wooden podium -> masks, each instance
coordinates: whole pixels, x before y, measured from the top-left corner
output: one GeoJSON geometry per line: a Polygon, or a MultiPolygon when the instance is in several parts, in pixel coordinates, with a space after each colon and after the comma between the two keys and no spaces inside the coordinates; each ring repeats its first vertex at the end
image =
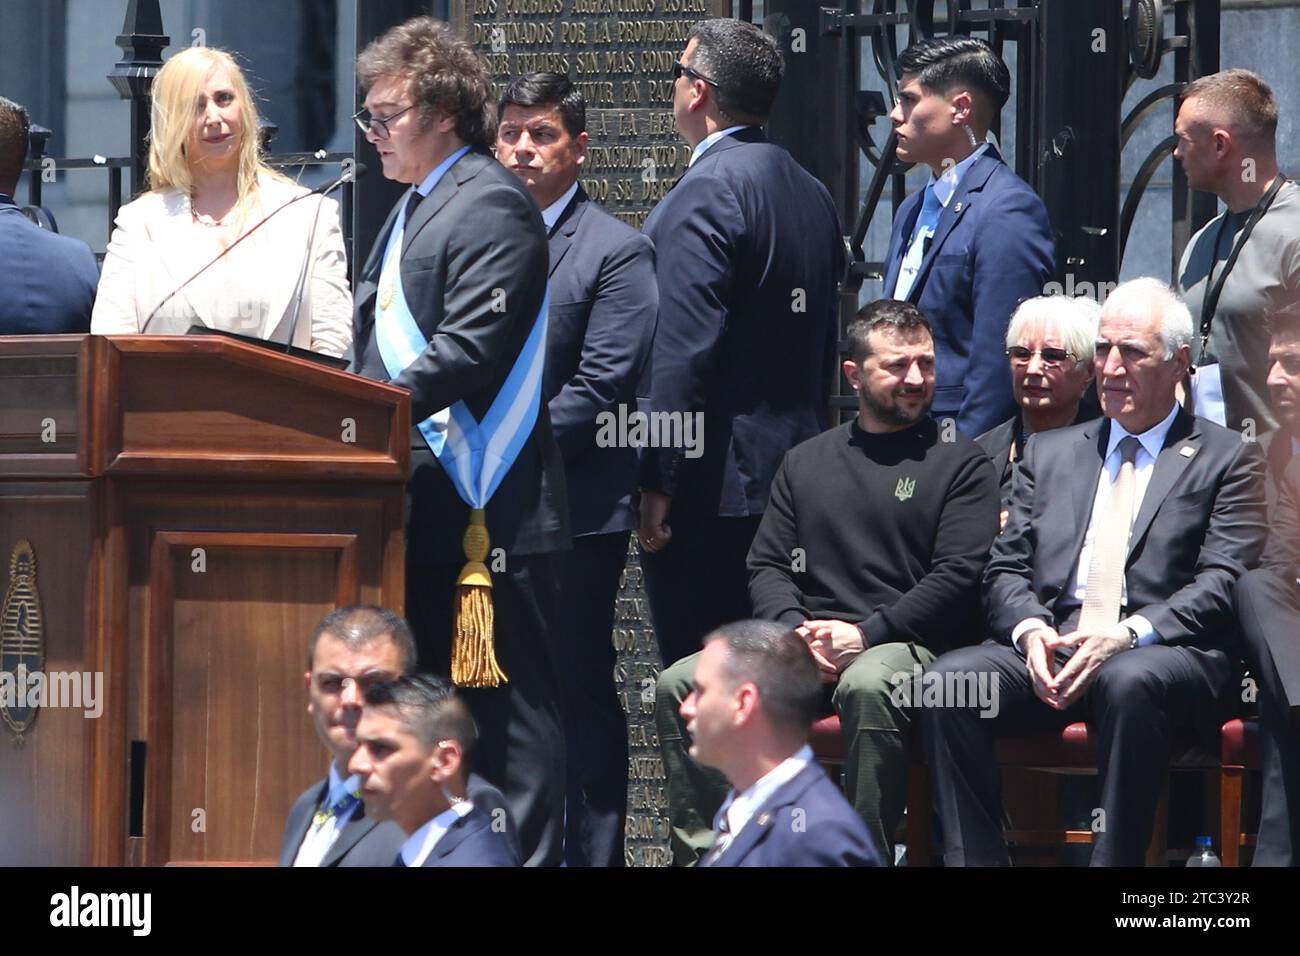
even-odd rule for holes
{"type": "MultiPolygon", "coordinates": [[[[295,796],[324,773],[328,759],[306,714],[306,640],[321,617],[337,606],[370,601],[401,611],[404,603],[404,489],[409,461],[409,396],[405,391],[297,359],[217,337],[125,336],[0,337],[0,545],[6,598],[0,652],[6,670],[24,650],[26,667],[52,674],[89,673],[80,707],[42,707],[18,741],[13,724],[0,720],[0,864],[75,865],[263,863],[277,860],[286,814],[295,796]],[[102,675],[101,714],[86,715],[96,673],[102,675]],[[29,541],[36,575],[20,551],[29,541]]],[[[66,677],[62,702],[78,702],[66,677]]]]}

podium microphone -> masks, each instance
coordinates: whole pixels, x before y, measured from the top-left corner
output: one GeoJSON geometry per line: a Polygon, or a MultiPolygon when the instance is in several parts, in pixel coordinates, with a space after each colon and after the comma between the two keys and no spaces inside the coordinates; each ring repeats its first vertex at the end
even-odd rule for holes
{"type": "MultiPolygon", "coordinates": [[[[318,187],[291,200],[275,209],[260,220],[212,259],[173,290],[156,305],[141,328],[140,334],[146,334],[149,326],[164,306],[192,282],[267,222],[288,207],[312,196],[325,196],[343,185],[354,181],[368,173],[368,167],[363,163],[358,162],[343,171],[342,175],[332,182],[318,187]]],[[[314,219],[308,243],[308,255],[310,255],[310,242],[314,237],[316,226],[314,219]]],[[[299,292],[304,279],[300,277],[299,292]]],[[[316,219],[320,218],[318,208],[316,219]]]]}

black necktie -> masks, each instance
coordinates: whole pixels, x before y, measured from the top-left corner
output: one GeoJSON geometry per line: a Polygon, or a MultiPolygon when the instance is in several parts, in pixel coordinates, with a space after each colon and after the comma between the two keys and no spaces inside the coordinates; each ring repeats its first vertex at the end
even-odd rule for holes
{"type": "Polygon", "coordinates": [[[405,220],[408,224],[412,219],[416,208],[424,197],[417,190],[413,190],[406,203],[405,220]]]}
{"type": "Polygon", "coordinates": [[[391,865],[393,867],[406,868],[401,852],[399,851],[394,861],[391,865]]]}

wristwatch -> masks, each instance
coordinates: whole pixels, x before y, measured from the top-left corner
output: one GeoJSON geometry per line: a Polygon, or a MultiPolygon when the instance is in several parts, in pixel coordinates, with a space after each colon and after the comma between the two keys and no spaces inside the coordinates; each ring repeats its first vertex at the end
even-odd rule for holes
{"type": "Polygon", "coordinates": [[[1123,625],[1130,635],[1130,643],[1129,648],[1130,650],[1138,648],[1139,635],[1135,628],[1129,625],[1123,625]]]}

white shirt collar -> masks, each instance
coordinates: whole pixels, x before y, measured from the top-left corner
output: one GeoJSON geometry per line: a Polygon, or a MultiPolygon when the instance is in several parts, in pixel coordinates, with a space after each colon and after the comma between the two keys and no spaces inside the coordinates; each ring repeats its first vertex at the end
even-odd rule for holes
{"type": "Polygon", "coordinates": [[[694,164],[711,146],[723,137],[743,129],[748,128],[748,124],[739,124],[713,133],[708,136],[695,147],[688,162],[688,168],[694,164]]]}
{"type": "Polygon", "coordinates": [[[552,230],[576,194],[578,187],[577,180],[554,202],[543,209],[541,213],[545,227],[548,233],[552,230]]]}
{"type": "Polygon", "coordinates": [[[975,161],[989,149],[990,144],[986,141],[978,146],[968,157],[944,170],[941,176],[936,178],[931,170],[930,183],[934,183],[934,193],[942,206],[946,207],[959,186],[962,178],[966,172],[975,161]]]}
{"type": "MultiPolygon", "coordinates": [[[[1163,420],[1142,434],[1134,436],[1139,440],[1144,451],[1154,460],[1163,448],[1169,431],[1180,409],[1179,403],[1174,402],[1173,408],[1163,420]]],[[[1109,462],[1112,455],[1116,450],[1120,442],[1131,434],[1117,420],[1111,419],[1109,436],[1105,461],[1109,462]]]]}
{"type": "Polygon", "coordinates": [[[727,820],[729,833],[733,839],[758,809],[769,799],[775,791],[798,775],[814,758],[812,748],[806,744],[798,751],[771,770],[739,795],[732,789],[715,817],[713,829],[718,830],[724,815],[727,820]]]}
{"type": "Polygon", "coordinates": [[[400,852],[403,862],[409,867],[421,867],[437,844],[456,822],[460,818],[466,816],[473,808],[472,802],[467,799],[456,802],[447,810],[438,815],[412,834],[403,844],[400,852]]]}
{"type": "Polygon", "coordinates": [[[470,147],[466,145],[449,156],[429,173],[423,181],[415,188],[423,196],[427,197],[445,174],[457,161],[469,151],[470,147]]]}

